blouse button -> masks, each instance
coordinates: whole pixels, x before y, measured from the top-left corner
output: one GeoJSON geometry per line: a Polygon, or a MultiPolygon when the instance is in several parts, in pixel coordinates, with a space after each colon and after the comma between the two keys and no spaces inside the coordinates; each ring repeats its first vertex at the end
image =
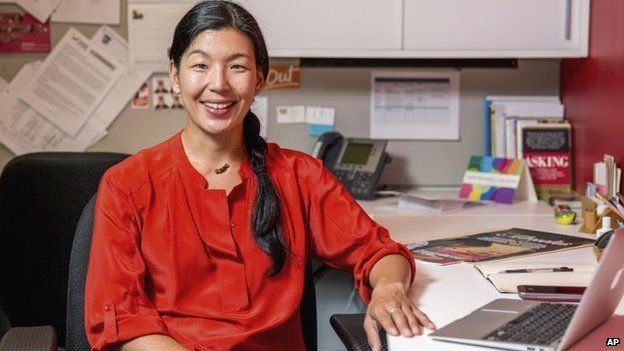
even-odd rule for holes
{"type": "Polygon", "coordinates": [[[105,312],[106,311],[110,311],[112,310],[112,306],[110,304],[106,304],[104,307],[105,312]]]}
{"type": "Polygon", "coordinates": [[[233,222],[231,222],[230,225],[230,227],[235,227],[235,223],[233,222]]]}

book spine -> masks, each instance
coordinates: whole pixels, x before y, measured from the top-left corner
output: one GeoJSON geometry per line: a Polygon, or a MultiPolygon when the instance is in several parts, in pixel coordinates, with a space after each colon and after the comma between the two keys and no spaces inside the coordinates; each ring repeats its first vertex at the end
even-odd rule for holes
{"type": "Polygon", "coordinates": [[[491,115],[491,101],[486,98],[484,101],[484,156],[492,156],[492,149],[491,151],[492,143],[491,145],[492,132],[490,123],[491,115]]]}

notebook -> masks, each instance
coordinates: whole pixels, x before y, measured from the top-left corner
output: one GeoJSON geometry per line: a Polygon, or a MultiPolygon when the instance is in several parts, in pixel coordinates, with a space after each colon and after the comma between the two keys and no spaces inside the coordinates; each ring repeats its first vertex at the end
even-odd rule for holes
{"type": "Polygon", "coordinates": [[[535,262],[527,263],[516,263],[503,261],[475,264],[474,266],[500,293],[517,293],[517,285],[545,285],[568,286],[588,286],[595,271],[595,267],[592,265],[571,264],[567,263],[553,264],[552,262],[544,263],[535,262]],[[568,268],[573,271],[555,272],[546,272],[541,270],[547,268],[560,268],[562,267],[568,268]],[[504,273],[504,271],[521,269],[538,270],[538,272],[522,273],[504,273]]]}
{"type": "Polygon", "coordinates": [[[555,303],[541,303],[537,301],[506,299],[497,299],[485,305],[466,316],[455,321],[430,334],[434,340],[509,350],[538,350],[542,351],[565,350],[613,315],[624,294],[624,254],[624,229],[619,229],[612,238],[604,253],[599,265],[579,304],[555,303]]]}

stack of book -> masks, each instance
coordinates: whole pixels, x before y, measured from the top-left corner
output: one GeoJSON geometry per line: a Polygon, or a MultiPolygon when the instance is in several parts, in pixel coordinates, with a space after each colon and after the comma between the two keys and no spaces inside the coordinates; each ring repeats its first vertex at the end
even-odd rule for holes
{"type": "Polygon", "coordinates": [[[516,159],[524,159],[529,169],[537,193],[540,198],[547,198],[553,194],[569,193],[572,188],[571,125],[564,119],[564,107],[557,96],[487,96],[485,100],[485,154],[497,157],[516,159]]]}

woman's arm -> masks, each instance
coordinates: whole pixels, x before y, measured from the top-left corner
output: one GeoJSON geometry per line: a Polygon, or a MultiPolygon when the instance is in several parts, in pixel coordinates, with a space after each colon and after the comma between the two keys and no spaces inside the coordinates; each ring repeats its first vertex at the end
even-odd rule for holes
{"type": "Polygon", "coordinates": [[[152,335],[147,335],[136,338],[122,345],[120,351],[189,351],[179,344],[179,343],[169,336],[156,334],[150,334],[152,335]]]}
{"type": "Polygon", "coordinates": [[[411,279],[411,266],[404,256],[393,254],[381,258],[373,267],[369,276],[369,283],[373,289],[371,299],[367,309],[364,325],[369,344],[374,351],[381,350],[381,342],[379,334],[379,326],[383,327],[390,335],[401,335],[409,337],[420,334],[422,325],[431,330],[436,328],[426,315],[417,308],[407,297],[411,279]]]}

